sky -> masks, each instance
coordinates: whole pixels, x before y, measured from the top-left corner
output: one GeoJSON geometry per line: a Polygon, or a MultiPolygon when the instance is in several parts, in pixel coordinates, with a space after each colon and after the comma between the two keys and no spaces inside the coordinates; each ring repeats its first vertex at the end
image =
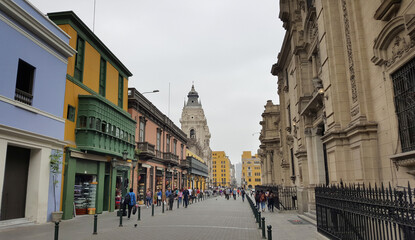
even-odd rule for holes
{"type": "Polygon", "coordinates": [[[285,32],[278,17],[279,9],[278,0],[123,0],[119,1],[107,0],[28,0],[43,13],[70,11],[75,12],[80,18],[133,74],[129,81],[129,87],[134,87],[141,92],[150,92],[157,89],[161,92],[144,94],[150,101],[179,127],[184,102],[193,83],[200,97],[211,134],[210,146],[213,151],[224,151],[233,163],[241,162],[242,151],[251,151],[255,155],[260,145],[259,137],[261,116],[267,100],[272,100],[274,104],[278,103],[277,86],[277,78],[270,74],[271,67],[277,60],[285,32]],[[95,26],[94,23],[94,4],[95,6],[95,26]]]}

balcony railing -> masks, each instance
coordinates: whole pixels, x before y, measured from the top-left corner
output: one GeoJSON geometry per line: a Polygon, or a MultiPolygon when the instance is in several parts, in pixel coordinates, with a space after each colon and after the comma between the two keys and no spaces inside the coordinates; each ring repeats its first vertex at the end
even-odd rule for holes
{"type": "Polygon", "coordinates": [[[31,94],[16,88],[15,93],[15,100],[21,102],[25,104],[32,105],[32,103],[33,95],[31,94]]]}
{"type": "Polygon", "coordinates": [[[138,150],[140,150],[140,152],[145,153],[143,152],[147,153],[150,153],[154,155],[155,155],[155,147],[154,145],[147,142],[138,142],[137,145],[138,150]]]}
{"type": "Polygon", "coordinates": [[[168,153],[163,153],[163,159],[166,160],[171,161],[177,163],[178,163],[179,156],[178,158],[178,156],[173,154],[174,153],[166,152],[168,153]]]}
{"type": "Polygon", "coordinates": [[[162,152],[158,150],[156,150],[156,157],[158,158],[162,158],[162,152]]]}

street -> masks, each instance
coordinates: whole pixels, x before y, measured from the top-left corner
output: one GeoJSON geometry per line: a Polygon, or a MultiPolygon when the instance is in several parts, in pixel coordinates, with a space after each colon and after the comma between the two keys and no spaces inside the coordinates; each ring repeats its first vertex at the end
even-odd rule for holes
{"type": "MultiPolygon", "coordinates": [[[[240,198],[227,200],[223,197],[214,197],[209,199],[192,204],[187,208],[177,209],[177,203],[175,202],[173,211],[166,211],[162,213],[162,207],[155,207],[155,214],[151,217],[151,208],[142,207],[141,216],[141,221],[137,221],[137,214],[132,216],[130,220],[123,218],[123,227],[119,227],[119,220],[115,212],[99,214],[97,235],[93,235],[93,215],[85,215],[61,222],[59,232],[59,240],[80,239],[178,239],[184,240],[197,239],[203,240],[208,239],[262,239],[260,231],[247,201],[242,202],[240,198]]],[[[303,224],[297,225],[291,224],[288,220],[298,220],[295,213],[276,213],[265,213],[266,225],[273,225],[273,239],[304,239],[305,235],[309,239],[325,239],[316,233],[316,228],[310,224],[303,224]]],[[[0,229],[0,239],[29,239],[33,240],[54,239],[54,223],[38,225],[33,225],[4,229],[0,229]]]]}

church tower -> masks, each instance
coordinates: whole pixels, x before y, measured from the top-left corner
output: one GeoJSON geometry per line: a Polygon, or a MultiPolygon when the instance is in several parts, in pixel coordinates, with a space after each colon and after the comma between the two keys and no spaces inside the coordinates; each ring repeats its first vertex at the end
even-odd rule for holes
{"type": "Polygon", "coordinates": [[[209,179],[207,181],[211,187],[212,171],[212,152],[210,148],[210,139],[211,137],[207,122],[198,93],[195,90],[194,85],[192,85],[191,91],[187,95],[188,99],[187,102],[185,101],[180,121],[181,125],[181,129],[187,134],[188,138],[188,146],[189,150],[201,157],[207,163],[209,172],[209,179]]]}

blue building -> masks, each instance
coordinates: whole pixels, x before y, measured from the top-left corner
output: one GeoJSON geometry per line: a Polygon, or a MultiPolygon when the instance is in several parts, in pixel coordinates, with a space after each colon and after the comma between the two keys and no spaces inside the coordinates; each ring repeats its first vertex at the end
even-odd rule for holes
{"type": "Polygon", "coordinates": [[[48,221],[52,211],[59,210],[61,193],[60,186],[61,176],[52,177],[50,165],[50,157],[62,150],[65,145],[64,138],[65,121],[63,114],[67,62],[67,58],[75,54],[75,50],[69,46],[69,36],[59,28],[27,1],[23,0],[6,1],[0,0],[0,93],[0,220],[21,219],[41,223],[48,221]]]}

